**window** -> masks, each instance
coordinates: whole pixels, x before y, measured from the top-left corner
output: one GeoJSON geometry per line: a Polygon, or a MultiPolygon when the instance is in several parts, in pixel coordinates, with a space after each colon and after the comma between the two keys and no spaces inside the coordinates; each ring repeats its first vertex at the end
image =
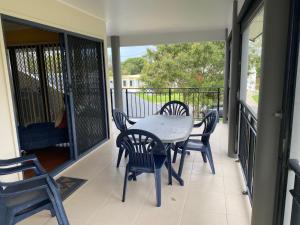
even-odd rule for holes
{"type": "Polygon", "coordinates": [[[123,80],[123,87],[126,87],[126,80],[123,80]]]}
{"type": "Polygon", "coordinates": [[[261,72],[261,59],[262,45],[263,23],[263,7],[256,15],[245,30],[243,31],[242,42],[242,48],[241,71],[241,90],[240,97],[255,114],[257,113],[259,96],[259,91],[261,72]]]}
{"type": "Polygon", "coordinates": [[[133,85],[133,81],[131,79],[130,81],[130,87],[134,86],[133,85]]]}

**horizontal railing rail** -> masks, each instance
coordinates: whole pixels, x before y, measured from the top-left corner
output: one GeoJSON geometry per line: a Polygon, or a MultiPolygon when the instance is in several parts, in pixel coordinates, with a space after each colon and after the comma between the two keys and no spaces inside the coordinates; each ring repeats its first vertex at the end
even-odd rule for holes
{"type": "Polygon", "coordinates": [[[253,193],[253,179],[254,175],[253,173],[253,169],[255,162],[256,141],[257,133],[257,120],[255,116],[247,106],[241,100],[239,103],[239,111],[238,134],[237,138],[238,140],[238,146],[237,151],[239,159],[247,186],[247,191],[243,193],[250,195],[249,196],[250,200],[252,203],[253,193]]]}
{"type": "MultiPolygon", "coordinates": [[[[189,106],[190,111],[194,118],[201,118],[201,112],[206,110],[213,109],[217,110],[222,117],[223,113],[223,87],[206,87],[204,88],[153,88],[149,89],[145,88],[122,88],[123,104],[123,109],[129,117],[134,118],[141,118],[155,114],[159,111],[164,104],[168,102],[173,100],[177,100],[181,101],[185,103],[189,106]]],[[[110,89],[111,97],[112,108],[115,108],[114,99],[114,89],[110,89]]]]}

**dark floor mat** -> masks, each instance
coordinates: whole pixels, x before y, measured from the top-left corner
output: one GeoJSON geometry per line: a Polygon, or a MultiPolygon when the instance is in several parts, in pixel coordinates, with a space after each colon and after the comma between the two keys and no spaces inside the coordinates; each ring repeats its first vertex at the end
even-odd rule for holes
{"type": "Polygon", "coordinates": [[[59,178],[56,181],[58,184],[60,188],[61,192],[62,199],[64,200],[70,196],[73,193],[85,183],[88,181],[84,179],[82,179],[69,177],[65,177],[63,176],[59,178]]]}

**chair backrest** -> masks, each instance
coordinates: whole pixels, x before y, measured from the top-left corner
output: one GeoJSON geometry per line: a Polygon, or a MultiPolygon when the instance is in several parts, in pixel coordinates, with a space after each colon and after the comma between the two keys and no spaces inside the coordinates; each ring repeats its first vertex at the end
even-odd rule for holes
{"type": "Polygon", "coordinates": [[[131,129],[124,132],[120,133],[117,139],[117,146],[123,148],[128,151],[129,155],[129,165],[134,167],[147,169],[153,171],[154,169],[154,160],[153,155],[166,155],[166,151],[164,145],[158,137],[151,133],[143,130],[135,129],[131,129]]]}
{"type": "Polygon", "coordinates": [[[204,144],[207,144],[209,142],[210,136],[213,132],[214,131],[217,124],[219,120],[218,112],[215,110],[211,110],[213,111],[208,112],[204,118],[203,120],[204,126],[203,133],[206,134],[210,134],[206,136],[202,136],[202,139],[201,139],[204,144]]]}
{"type": "Polygon", "coordinates": [[[113,112],[113,117],[116,127],[122,132],[127,130],[127,123],[126,125],[127,120],[127,116],[124,112],[114,109],[113,112]]]}
{"type": "Polygon", "coordinates": [[[179,101],[171,101],[167,103],[161,108],[160,113],[162,115],[174,115],[189,116],[189,110],[188,106],[184,103],[179,101]]]}

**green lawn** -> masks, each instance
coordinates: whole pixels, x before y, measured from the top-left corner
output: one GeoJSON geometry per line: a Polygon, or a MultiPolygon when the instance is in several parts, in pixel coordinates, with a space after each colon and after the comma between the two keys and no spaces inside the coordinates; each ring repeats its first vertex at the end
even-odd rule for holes
{"type": "Polygon", "coordinates": [[[252,98],[257,104],[259,100],[259,95],[253,95],[252,98]]]}
{"type": "MultiPolygon", "coordinates": [[[[161,103],[168,102],[169,100],[169,94],[167,93],[157,93],[153,94],[141,93],[136,94],[141,98],[149,102],[156,103],[161,103]]],[[[182,100],[183,98],[183,96],[178,93],[172,93],[171,96],[171,100],[182,100]]]]}

